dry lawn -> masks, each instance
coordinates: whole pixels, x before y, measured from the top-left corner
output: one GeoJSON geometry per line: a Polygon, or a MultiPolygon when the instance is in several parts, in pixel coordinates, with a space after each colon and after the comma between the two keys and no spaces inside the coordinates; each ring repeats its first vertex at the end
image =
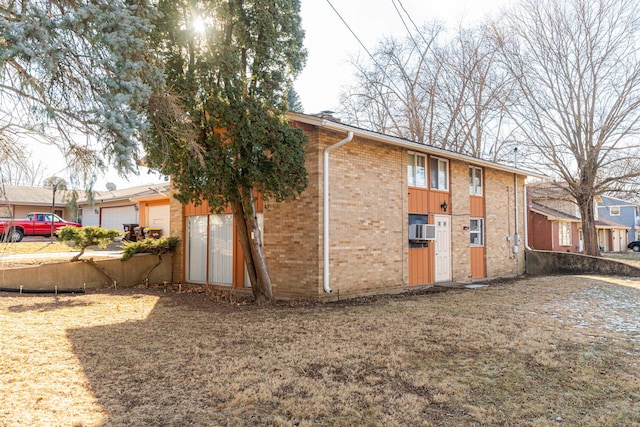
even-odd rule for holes
{"type": "Polygon", "coordinates": [[[271,425],[275,426],[432,425],[589,426],[640,425],[640,281],[595,277],[566,276],[507,281],[479,289],[372,298],[329,304],[280,303],[266,308],[238,302],[217,302],[212,294],[176,292],[159,289],[134,289],[79,295],[41,296],[0,293],[0,425],[211,426],[271,425]]]}
{"type": "Polygon", "coordinates": [[[636,253],[632,251],[628,251],[621,253],[602,253],[603,257],[609,258],[617,261],[629,264],[636,267],[640,267],[640,253],[636,253]]]}
{"type": "MultiPolygon", "coordinates": [[[[20,268],[30,266],[39,265],[45,263],[68,261],[74,256],[68,253],[76,253],[80,250],[58,241],[50,242],[50,238],[34,237],[27,237],[28,240],[17,243],[0,242],[0,270],[10,268],[20,268]]],[[[85,258],[93,257],[98,258],[105,256],[102,249],[96,246],[90,246],[87,250],[85,258]]],[[[119,243],[113,243],[103,250],[118,250],[122,248],[119,243]]]]}

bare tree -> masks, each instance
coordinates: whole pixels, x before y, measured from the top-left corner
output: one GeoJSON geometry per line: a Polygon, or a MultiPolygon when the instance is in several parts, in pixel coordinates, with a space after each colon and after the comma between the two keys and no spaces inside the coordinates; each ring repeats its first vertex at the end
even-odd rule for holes
{"type": "MultiPolygon", "coordinates": [[[[26,149],[18,149],[6,151],[0,147],[0,182],[5,185],[13,185],[38,186],[42,184],[47,171],[46,167],[41,160],[35,161],[33,153],[26,149]]],[[[19,148],[8,145],[8,148],[19,148]]]]}
{"type": "Polygon", "coordinates": [[[467,29],[461,26],[448,45],[441,50],[439,57],[444,69],[438,84],[439,89],[438,104],[440,109],[439,116],[445,125],[441,138],[449,149],[476,157],[495,161],[510,162],[516,141],[513,132],[514,126],[507,112],[513,100],[513,80],[505,73],[500,64],[498,54],[484,25],[467,29]]]}
{"type": "Polygon", "coordinates": [[[355,82],[341,94],[341,112],[350,123],[379,132],[391,134],[426,144],[436,145],[434,134],[436,82],[442,67],[435,59],[438,39],[442,31],[442,26],[435,22],[427,26],[416,37],[412,36],[404,40],[389,38],[382,40],[370,58],[354,60],[355,74],[355,82]]]}
{"type": "Polygon", "coordinates": [[[496,42],[503,55],[504,64],[517,82],[519,101],[510,111],[519,125],[518,132],[537,149],[542,163],[566,182],[580,209],[586,255],[600,255],[594,218],[594,198],[638,178],[640,174],[640,148],[636,139],[640,128],[640,5],[634,0],[522,0],[519,8],[507,13],[495,28],[496,42]]]}
{"type": "Polygon", "coordinates": [[[484,27],[469,29],[459,28],[456,35],[443,42],[443,27],[437,23],[431,23],[422,32],[411,35],[403,41],[391,38],[381,41],[370,60],[355,60],[356,82],[341,95],[342,112],[348,121],[356,125],[430,145],[493,160],[504,160],[515,140],[511,133],[514,128],[506,112],[512,95],[512,82],[510,76],[501,69],[495,48],[484,27]]]}

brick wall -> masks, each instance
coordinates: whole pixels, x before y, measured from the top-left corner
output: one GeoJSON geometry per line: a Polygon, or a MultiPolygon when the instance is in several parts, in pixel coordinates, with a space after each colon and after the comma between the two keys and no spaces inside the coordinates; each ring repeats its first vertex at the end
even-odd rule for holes
{"type": "Polygon", "coordinates": [[[524,217],[526,213],[523,208],[523,176],[518,177],[518,229],[521,241],[518,254],[514,255],[512,250],[515,226],[514,191],[514,181],[513,174],[485,168],[485,201],[486,205],[485,236],[487,278],[520,274],[524,273],[524,217]],[[509,235],[512,241],[506,241],[509,235]]]}
{"type": "Polygon", "coordinates": [[[470,212],[469,185],[469,165],[465,163],[457,161],[450,161],[450,175],[451,205],[450,212],[452,213],[451,224],[452,280],[457,281],[468,281],[471,276],[471,258],[469,238],[469,230],[463,228],[469,226],[470,212]]]}
{"type": "Polygon", "coordinates": [[[306,152],[306,164],[308,176],[308,186],[298,200],[288,202],[267,204],[264,213],[264,244],[275,296],[317,299],[322,292],[322,258],[321,247],[322,243],[321,192],[321,179],[322,155],[319,145],[320,136],[317,130],[307,129],[308,146],[306,152]]]}
{"type": "MultiPolygon", "coordinates": [[[[332,151],[330,157],[330,243],[330,283],[333,293],[328,295],[323,289],[323,178],[322,173],[323,149],[345,138],[347,134],[306,126],[305,130],[308,138],[307,157],[308,187],[297,201],[266,204],[264,215],[264,244],[275,295],[281,297],[327,299],[396,291],[408,287],[408,244],[407,240],[408,192],[406,173],[407,150],[358,138],[332,151]]],[[[511,253],[512,243],[505,238],[514,234],[514,207],[513,174],[484,168],[484,190],[486,207],[485,240],[487,277],[511,275],[524,272],[523,244],[517,257],[511,253]]],[[[470,218],[468,163],[450,159],[451,214],[452,276],[455,281],[469,281],[471,274],[471,259],[468,227],[470,218]]],[[[171,235],[184,238],[184,210],[180,203],[171,198],[171,235]]],[[[174,256],[174,280],[182,280],[184,255],[182,244],[174,256]]],[[[524,241],[523,180],[519,177],[519,232],[524,241]]]]}
{"type": "Polygon", "coordinates": [[[309,187],[298,201],[270,207],[265,211],[265,246],[273,280],[275,294],[332,299],[360,294],[382,292],[403,287],[408,281],[406,230],[407,213],[406,154],[404,150],[362,140],[358,138],[331,152],[330,159],[330,275],[331,295],[326,294],[322,287],[323,276],[322,159],[323,149],[345,138],[345,133],[314,130],[309,135],[309,146],[307,158],[307,168],[309,175],[309,187]]]}
{"type": "MultiPolygon", "coordinates": [[[[185,227],[184,226],[185,222],[183,205],[170,194],[170,235],[179,238],[180,240],[179,244],[177,245],[173,255],[173,271],[172,275],[174,284],[183,280],[184,266],[184,245],[187,237],[184,234],[185,227]]],[[[173,194],[173,185],[171,188],[171,194],[173,194]]]]}

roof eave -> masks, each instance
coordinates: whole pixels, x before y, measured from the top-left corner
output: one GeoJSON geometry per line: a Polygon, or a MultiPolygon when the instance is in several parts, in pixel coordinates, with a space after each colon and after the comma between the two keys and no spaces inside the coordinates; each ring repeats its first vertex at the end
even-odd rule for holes
{"type": "Polygon", "coordinates": [[[451,151],[438,148],[396,137],[367,130],[329,120],[303,114],[290,112],[289,117],[294,120],[303,123],[336,131],[351,132],[355,135],[387,144],[423,153],[436,155],[451,159],[455,159],[470,164],[517,174],[517,175],[533,177],[544,179],[549,177],[548,176],[533,172],[492,162],[451,151]]]}

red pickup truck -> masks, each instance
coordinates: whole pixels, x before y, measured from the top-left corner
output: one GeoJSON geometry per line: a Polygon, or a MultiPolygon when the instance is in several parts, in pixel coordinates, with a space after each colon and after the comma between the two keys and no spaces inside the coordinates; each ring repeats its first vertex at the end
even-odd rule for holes
{"type": "Polygon", "coordinates": [[[52,226],[52,218],[54,234],[62,227],[67,226],[82,227],[81,224],[65,221],[55,214],[40,212],[34,212],[26,215],[26,219],[0,219],[0,234],[2,241],[19,242],[26,236],[43,236],[47,237],[51,236],[52,226]]]}

